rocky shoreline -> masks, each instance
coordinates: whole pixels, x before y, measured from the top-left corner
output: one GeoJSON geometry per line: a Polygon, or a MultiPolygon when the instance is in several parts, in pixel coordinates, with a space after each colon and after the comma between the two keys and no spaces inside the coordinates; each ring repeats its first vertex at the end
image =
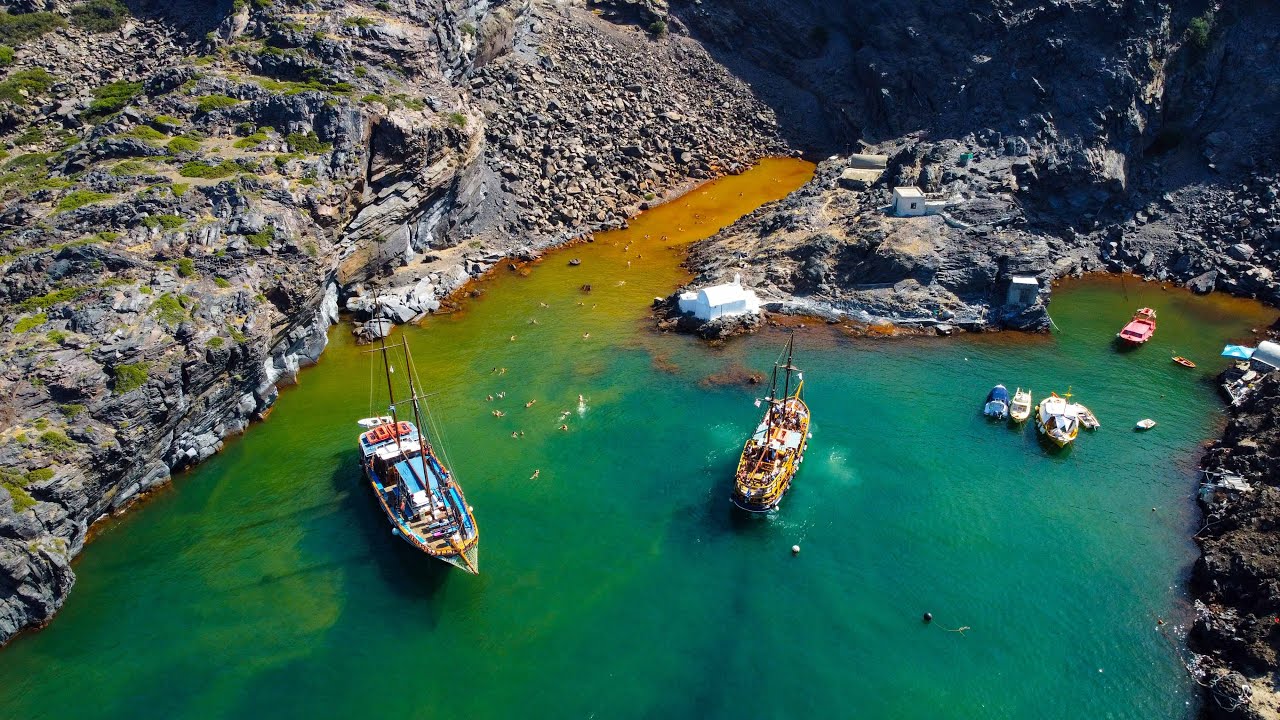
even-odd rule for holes
{"type": "Polygon", "coordinates": [[[0,22],[0,43],[15,46],[0,92],[0,129],[7,147],[0,187],[0,583],[0,643],[49,620],[75,583],[70,561],[82,550],[89,526],[168,482],[173,471],[205,460],[274,404],[278,385],[295,381],[299,368],[317,360],[340,309],[406,323],[437,309],[441,301],[505,257],[534,257],[543,249],[613,226],[687,184],[746,167],[762,156],[787,152],[771,110],[691,39],[608,22],[583,7],[553,2],[319,2],[300,8],[264,2],[235,4],[228,15],[194,0],[129,10],[112,2],[105,21],[86,26],[73,11],[79,2],[12,2],[6,8],[23,23],[0,22]]]}
{"type": "MultiPolygon", "coordinates": [[[[94,520],[116,513],[268,412],[278,390],[323,351],[328,327],[343,309],[378,328],[422,318],[469,281],[498,265],[610,228],[691,183],[744,168],[762,156],[803,153],[823,156],[813,182],[693,248],[688,263],[702,285],[740,274],[765,296],[767,308],[862,325],[928,329],[1046,328],[1049,287],[1057,277],[1097,271],[1126,272],[1280,303],[1280,164],[1273,141],[1280,129],[1277,102],[1248,79],[1268,76],[1280,38],[1280,8],[1261,0],[1205,9],[1140,2],[950,4],[785,0],[424,0],[200,3],[98,2],[91,22],[78,0],[11,0],[0,23],[0,323],[0,643],[51,618],[75,582],[70,566],[94,520]],[[894,186],[917,185],[944,207],[936,215],[897,219],[886,212],[894,186]],[[1036,277],[1041,291],[1032,302],[1010,302],[1012,277],[1036,277]],[[879,173],[866,174],[860,156],[884,156],[879,173]]],[[[1193,635],[1199,651],[1255,678],[1276,665],[1254,630],[1236,630],[1246,594],[1225,592],[1218,571],[1258,536],[1227,531],[1259,520],[1245,513],[1210,528],[1195,591],[1214,612],[1193,635]]],[[[1240,408],[1205,468],[1236,462],[1245,427],[1264,410],[1240,408]]],[[[1275,555],[1274,543],[1248,555],[1275,555]]]]}
{"type": "Polygon", "coordinates": [[[1280,435],[1280,373],[1272,372],[1261,380],[1243,403],[1229,408],[1224,435],[1207,450],[1201,462],[1205,480],[1198,500],[1205,517],[1202,529],[1195,535],[1202,551],[1193,571],[1192,590],[1195,601],[1195,618],[1188,642],[1194,654],[1191,666],[1199,682],[1207,688],[1206,716],[1217,718],[1273,719],[1280,711],[1280,579],[1280,435]],[[1247,489],[1233,489],[1228,484],[1242,478],[1247,489]]]}

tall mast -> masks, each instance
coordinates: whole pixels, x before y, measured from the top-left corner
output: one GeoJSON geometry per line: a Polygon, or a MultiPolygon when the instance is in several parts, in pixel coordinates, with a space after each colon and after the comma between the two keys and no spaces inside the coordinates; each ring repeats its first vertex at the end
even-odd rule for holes
{"type": "Polygon", "coordinates": [[[792,368],[792,354],[794,342],[794,331],[789,340],[785,379],[784,384],[784,394],[783,398],[784,408],[789,395],[789,384],[792,368]]]}
{"type": "Polygon", "coordinates": [[[400,435],[398,431],[398,422],[395,403],[393,386],[385,338],[380,336],[380,349],[384,363],[384,371],[387,383],[389,398],[389,407],[393,420],[393,424],[396,429],[393,434],[396,440],[397,450],[401,450],[400,443],[400,435]]]}
{"type": "Polygon", "coordinates": [[[402,347],[404,354],[411,398],[410,400],[419,434],[420,456],[423,482],[430,486],[426,455],[428,447],[428,443],[425,433],[425,427],[420,419],[418,397],[413,378],[414,373],[411,368],[411,362],[407,345],[407,338],[402,335],[402,347]]]}

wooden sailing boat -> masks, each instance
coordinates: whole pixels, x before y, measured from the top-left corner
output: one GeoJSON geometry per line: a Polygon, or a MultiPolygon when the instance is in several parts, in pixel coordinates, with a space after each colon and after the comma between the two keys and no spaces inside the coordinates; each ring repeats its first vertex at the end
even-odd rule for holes
{"type": "Polygon", "coordinates": [[[775,362],[765,417],[745,444],[737,470],[732,501],[735,506],[749,512],[765,512],[775,509],[788,489],[801,463],[809,436],[810,410],[801,398],[803,377],[792,364],[794,334],[788,343],[782,395],[777,394],[779,367],[775,362]],[[793,394],[791,389],[793,371],[798,377],[793,394]]]}
{"type": "Polygon", "coordinates": [[[358,438],[362,467],[381,508],[392,525],[392,532],[420,551],[474,574],[478,574],[478,528],[461,488],[434,449],[422,423],[422,398],[417,385],[407,342],[402,336],[401,342],[410,398],[396,402],[386,339],[376,351],[381,353],[387,382],[390,415],[362,419],[358,422],[365,430],[358,438]],[[410,406],[413,422],[399,420],[398,408],[406,403],[410,406]]]}

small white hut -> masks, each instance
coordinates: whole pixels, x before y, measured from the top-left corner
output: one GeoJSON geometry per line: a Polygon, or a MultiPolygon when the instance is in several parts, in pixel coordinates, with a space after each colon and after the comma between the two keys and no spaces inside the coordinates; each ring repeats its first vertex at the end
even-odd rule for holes
{"type": "Polygon", "coordinates": [[[1036,276],[1012,276],[1007,293],[1006,305],[1029,306],[1036,303],[1040,289],[1036,276]]]}
{"type": "Polygon", "coordinates": [[[760,302],[755,292],[742,286],[740,275],[735,274],[733,282],[725,284],[706,287],[694,292],[681,293],[678,299],[680,312],[693,313],[699,320],[708,321],[723,317],[758,313],[760,309],[760,302]]]}
{"type": "Polygon", "coordinates": [[[909,187],[894,187],[893,192],[893,202],[894,214],[900,217],[925,215],[925,195],[918,187],[911,186],[909,187]]]}
{"type": "Polygon", "coordinates": [[[939,213],[943,211],[947,203],[935,195],[934,199],[929,199],[920,188],[913,186],[895,187],[893,191],[893,214],[899,217],[908,217],[939,213]]]}

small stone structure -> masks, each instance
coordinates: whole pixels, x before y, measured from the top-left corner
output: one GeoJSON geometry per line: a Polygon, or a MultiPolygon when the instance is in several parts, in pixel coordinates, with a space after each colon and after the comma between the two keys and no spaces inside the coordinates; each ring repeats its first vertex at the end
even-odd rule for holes
{"type": "Polygon", "coordinates": [[[869,187],[877,181],[887,166],[888,156],[884,155],[860,154],[854,154],[849,157],[847,167],[838,178],[838,183],[846,189],[863,190],[869,187]]]}
{"type": "Polygon", "coordinates": [[[1029,306],[1035,304],[1039,296],[1040,288],[1037,278],[1033,276],[1012,276],[1006,297],[1006,304],[1016,306],[1029,306]]]}
{"type": "Polygon", "coordinates": [[[679,295],[678,306],[681,313],[691,313],[699,320],[710,321],[729,316],[756,314],[760,312],[760,302],[755,292],[742,286],[740,275],[735,274],[733,282],[724,284],[706,287],[696,292],[686,292],[679,295]]]}
{"type": "Polygon", "coordinates": [[[941,213],[946,203],[942,199],[929,199],[921,189],[912,185],[905,187],[895,187],[893,191],[893,214],[899,217],[910,217],[941,213]]]}

